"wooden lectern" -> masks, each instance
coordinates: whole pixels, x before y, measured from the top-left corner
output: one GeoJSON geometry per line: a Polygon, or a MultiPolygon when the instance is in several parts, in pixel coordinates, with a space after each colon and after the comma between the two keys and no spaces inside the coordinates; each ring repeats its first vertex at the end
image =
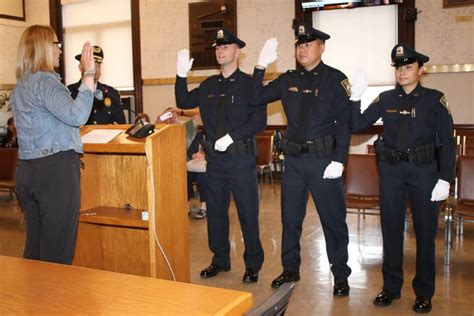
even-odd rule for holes
{"type": "MultiPolygon", "coordinates": [[[[131,138],[123,132],[107,144],[84,144],[83,167],[81,171],[81,213],[79,221],[78,241],[73,265],[164,279],[173,280],[172,270],[177,281],[190,282],[187,204],[185,128],[179,125],[157,125],[154,133],[143,139],[131,138]],[[149,220],[142,220],[142,211],[148,211],[149,220]]],[[[125,131],[128,126],[122,125],[97,125],[81,127],[81,136],[95,129],[121,129],[125,131]]]]}

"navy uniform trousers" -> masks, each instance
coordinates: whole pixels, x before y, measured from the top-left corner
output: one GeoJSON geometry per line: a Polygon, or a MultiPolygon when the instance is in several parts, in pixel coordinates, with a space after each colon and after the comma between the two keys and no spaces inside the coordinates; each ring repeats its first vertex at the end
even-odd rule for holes
{"type": "Polygon", "coordinates": [[[313,154],[304,153],[299,157],[285,156],[284,165],[284,171],[282,179],[282,220],[283,224],[282,247],[282,261],[285,271],[298,272],[301,262],[300,251],[300,240],[303,222],[305,216],[308,197],[308,190],[311,192],[322,226],[326,243],[326,249],[332,272],[335,278],[347,278],[352,271],[347,264],[348,258],[348,228],[346,222],[346,209],[342,177],[335,179],[322,179],[324,171],[330,162],[330,158],[316,158],[313,154]]]}
{"type": "Polygon", "coordinates": [[[230,267],[231,263],[230,258],[229,225],[229,214],[230,194],[233,194],[244,240],[245,250],[243,256],[246,267],[255,271],[260,270],[264,260],[264,254],[259,235],[259,227],[258,222],[259,210],[258,187],[256,172],[256,160],[253,154],[239,155],[232,155],[228,153],[217,153],[214,157],[207,156],[208,161],[206,173],[207,180],[208,240],[210,249],[214,254],[212,263],[221,267],[230,267]]]}
{"type": "Polygon", "coordinates": [[[382,268],[384,283],[384,289],[390,293],[399,293],[403,283],[403,249],[406,208],[405,202],[407,198],[411,202],[417,250],[416,255],[416,274],[412,283],[416,296],[432,297],[435,290],[435,239],[438,227],[439,207],[440,203],[431,201],[431,193],[438,179],[439,173],[436,161],[423,165],[418,165],[403,161],[396,165],[392,165],[386,162],[379,162],[380,183],[381,223],[383,237],[384,259],[382,268]]]}

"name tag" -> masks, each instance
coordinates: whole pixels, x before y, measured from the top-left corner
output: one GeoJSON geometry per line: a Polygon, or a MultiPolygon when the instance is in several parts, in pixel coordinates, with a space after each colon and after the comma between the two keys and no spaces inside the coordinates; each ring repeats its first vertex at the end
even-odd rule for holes
{"type": "Polygon", "coordinates": [[[398,110],[394,109],[387,109],[386,112],[389,113],[398,113],[398,110]]]}
{"type": "Polygon", "coordinates": [[[300,92],[299,91],[298,87],[294,86],[296,87],[290,87],[289,86],[288,91],[296,92],[300,92]]]}

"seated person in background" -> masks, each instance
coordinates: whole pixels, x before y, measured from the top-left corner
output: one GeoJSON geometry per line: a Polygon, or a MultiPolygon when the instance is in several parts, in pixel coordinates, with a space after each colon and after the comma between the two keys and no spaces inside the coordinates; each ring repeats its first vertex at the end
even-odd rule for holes
{"type": "MultiPolygon", "coordinates": [[[[206,169],[206,163],[203,150],[200,145],[200,142],[203,136],[202,132],[197,132],[198,121],[200,117],[199,113],[199,109],[185,110],[180,110],[175,108],[169,107],[161,114],[156,119],[155,123],[176,124],[180,124],[179,116],[184,116],[192,118],[185,122],[186,132],[187,164],[188,172],[187,176],[188,188],[188,201],[191,202],[191,199],[194,197],[193,182],[196,181],[199,190],[199,194],[201,205],[199,211],[194,216],[195,218],[200,219],[205,218],[207,214],[206,201],[206,191],[207,189],[205,173],[206,169]]],[[[191,204],[190,209],[189,213],[191,213],[191,204]]]]}
{"type": "MultiPolygon", "coordinates": [[[[88,125],[95,124],[125,124],[126,122],[120,99],[120,95],[118,91],[113,88],[98,81],[101,75],[101,67],[104,57],[103,50],[98,46],[93,46],[93,55],[95,62],[95,66],[96,72],[94,78],[96,89],[94,95],[94,101],[92,111],[86,124],[88,125]]],[[[82,83],[80,79],[78,82],[67,86],[71,93],[72,98],[75,99],[78,93],[78,89],[82,83]]],[[[80,63],[78,67],[81,73],[81,79],[84,74],[84,70],[80,63]]],[[[81,53],[75,56],[76,60],[80,61],[81,57],[81,53]]]]}
{"type": "MultiPolygon", "coordinates": [[[[189,203],[194,196],[193,182],[196,182],[199,192],[200,207],[198,212],[193,217],[197,219],[204,219],[207,215],[207,208],[206,204],[207,198],[206,171],[206,167],[207,163],[205,159],[205,154],[200,144],[200,143],[203,138],[203,132],[197,132],[188,149],[187,150],[187,170],[188,198],[189,203]]],[[[191,202],[190,205],[189,213],[191,213],[191,202]]]]}
{"type": "Polygon", "coordinates": [[[18,147],[17,136],[17,132],[13,117],[10,117],[7,122],[7,132],[5,136],[2,141],[2,146],[0,147],[11,148],[16,148],[18,147]]]}
{"type": "Polygon", "coordinates": [[[136,116],[135,120],[135,124],[141,120],[144,123],[150,123],[150,118],[148,114],[144,113],[138,113],[136,116]]]}

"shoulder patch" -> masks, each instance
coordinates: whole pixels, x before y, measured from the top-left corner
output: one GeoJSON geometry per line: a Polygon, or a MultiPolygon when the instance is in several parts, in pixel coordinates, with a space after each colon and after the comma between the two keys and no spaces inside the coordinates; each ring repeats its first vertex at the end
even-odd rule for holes
{"type": "Polygon", "coordinates": [[[346,92],[349,97],[351,96],[350,84],[348,79],[347,78],[341,81],[341,85],[342,85],[346,92]]]}
{"type": "Polygon", "coordinates": [[[371,103],[371,105],[375,103],[378,103],[380,100],[379,94],[371,103]]]}
{"type": "Polygon", "coordinates": [[[447,100],[444,94],[440,99],[439,102],[445,107],[448,112],[448,114],[451,114],[450,110],[447,104],[447,100]]]}

